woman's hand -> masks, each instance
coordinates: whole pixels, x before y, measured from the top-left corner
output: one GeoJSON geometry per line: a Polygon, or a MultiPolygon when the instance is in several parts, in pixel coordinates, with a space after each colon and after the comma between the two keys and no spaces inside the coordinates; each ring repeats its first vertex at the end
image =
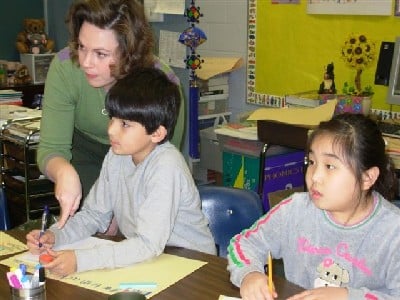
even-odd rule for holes
{"type": "Polygon", "coordinates": [[[26,235],[27,242],[27,246],[29,250],[32,254],[40,254],[47,251],[52,248],[55,242],[55,237],[53,232],[49,231],[50,230],[45,231],[43,235],[40,235],[40,230],[33,230],[26,235]],[[41,247],[38,245],[41,244],[41,247]]]}
{"type": "Polygon", "coordinates": [[[241,298],[244,300],[272,300],[278,296],[275,290],[271,295],[268,283],[268,278],[265,274],[258,272],[251,272],[245,276],[242,282],[240,289],[241,298]]]}
{"type": "Polygon", "coordinates": [[[289,298],[286,300],[347,300],[348,298],[348,291],[346,288],[330,287],[319,287],[321,288],[317,288],[309,290],[304,291],[289,298]]]}
{"type": "Polygon", "coordinates": [[[77,264],[75,252],[73,250],[59,251],[55,251],[49,250],[48,252],[54,259],[50,262],[42,266],[53,274],[61,277],[61,278],[76,272],[77,270],[77,264]]]}
{"type": "Polygon", "coordinates": [[[69,216],[73,216],[79,207],[80,201],[82,197],[82,187],[80,181],[79,175],[71,164],[64,159],[59,157],[53,157],[48,163],[46,170],[47,175],[55,184],[55,198],[59,201],[61,209],[61,213],[58,222],[58,228],[62,228],[65,224],[69,217],[69,216]]]}

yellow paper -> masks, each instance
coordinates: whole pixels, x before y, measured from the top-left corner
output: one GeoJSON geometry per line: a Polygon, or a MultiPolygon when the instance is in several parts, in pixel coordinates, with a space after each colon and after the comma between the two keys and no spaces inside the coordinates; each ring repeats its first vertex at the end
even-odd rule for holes
{"type": "MultiPolygon", "coordinates": [[[[190,259],[168,254],[163,254],[151,260],[123,268],[96,270],[72,274],[61,279],[48,273],[46,277],[106,294],[112,294],[118,292],[120,283],[129,283],[152,282],[157,284],[156,289],[144,290],[139,290],[148,297],[152,297],[201,267],[207,263],[202,261],[190,259]]],[[[30,259],[26,259],[26,252],[1,261],[0,263],[12,267],[18,267],[20,263],[25,263],[28,268],[31,273],[37,263],[33,263],[30,259]]]]}
{"type": "Polygon", "coordinates": [[[199,78],[203,80],[207,80],[212,77],[225,73],[230,72],[239,68],[243,65],[243,59],[240,57],[201,57],[204,61],[199,69],[196,70],[196,74],[199,78]]]}
{"type": "Polygon", "coordinates": [[[317,126],[322,121],[326,121],[332,118],[334,113],[337,100],[328,100],[327,103],[314,108],[261,108],[256,110],[249,116],[248,120],[266,120],[279,122],[294,125],[306,127],[310,127],[317,126]]]}
{"type": "Polygon", "coordinates": [[[9,235],[4,232],[0,232],[0,256],[12,254],[23,251],[25,251],[28,249],[26,245],[9,235]]]}

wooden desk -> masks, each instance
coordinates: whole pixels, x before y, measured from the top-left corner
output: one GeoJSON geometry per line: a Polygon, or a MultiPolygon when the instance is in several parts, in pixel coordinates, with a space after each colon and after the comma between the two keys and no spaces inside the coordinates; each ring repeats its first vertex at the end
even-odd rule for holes
{"type": "MultiPolygon", "coordinates": [[[[229,278],[229,274],[226,269],[227,261],[220,257],[206,254],[186,249],[173,247],[167,247],[165,253],[171,254],[198,260],[207,261],[207,264],[150,299],[154,300],[174,300],[178,299],[205,300],[217,300],[220,295],[240,297],[239,289],[230,283],[229,278]]],[[[49,279],[46,281],[47,299],[52,300],[59,300],[71,299],[78,300],[97,299],[107,299],[108,295],[64,283],[56,280],[49,279]]],[[[285,299],[289,296],[301,291],[302,289],[282,278],[275,277],[274,280],[275,286],[279,294],[279,299],[285,299]]],[[[0,295],[10,295],[9,286],[6,277],[6,273],[9,268],[0,264],[0,295]]],[[[6,232],[24,243],[26,231],[10,230],[6,232]]],[[[3,260],[6,256],[0,257],[3,260]]]]}

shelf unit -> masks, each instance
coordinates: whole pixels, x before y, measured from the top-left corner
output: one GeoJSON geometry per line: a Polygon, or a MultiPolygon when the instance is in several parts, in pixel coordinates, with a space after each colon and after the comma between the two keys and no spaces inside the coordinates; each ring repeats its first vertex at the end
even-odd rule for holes
{"type": "Polygon", "coordinates": [[[39,141],[40,117],[17,120],[9,120],[2,124],[0,135],[0,155],[1,183],[6,196],[10,219],[11,228],[41,217],[44,206],[47,205],[52,213],[59,213],[59,205],[54,196],[54,186],[52,182],[45,178],[40,172],[36,164],[36,151],[39,141]]]}

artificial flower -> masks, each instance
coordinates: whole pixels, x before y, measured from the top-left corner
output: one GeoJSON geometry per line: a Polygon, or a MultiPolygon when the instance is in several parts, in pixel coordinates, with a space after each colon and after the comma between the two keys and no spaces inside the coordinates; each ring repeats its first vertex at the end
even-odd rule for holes
{"type": "Polygon", "coordinates": [[[341,56],[347,66],[351,68],[356,70],[355,83],[356,90],[355,93],[358,94],[362,94],[361,81],[361,75],[363,70],[371,65],[375,61],[376,57],[376,51],[375,42],[369,39],[363,34],[356,34],[352,33],[345,41],[342,47],[341,52],[341,56]]]}

